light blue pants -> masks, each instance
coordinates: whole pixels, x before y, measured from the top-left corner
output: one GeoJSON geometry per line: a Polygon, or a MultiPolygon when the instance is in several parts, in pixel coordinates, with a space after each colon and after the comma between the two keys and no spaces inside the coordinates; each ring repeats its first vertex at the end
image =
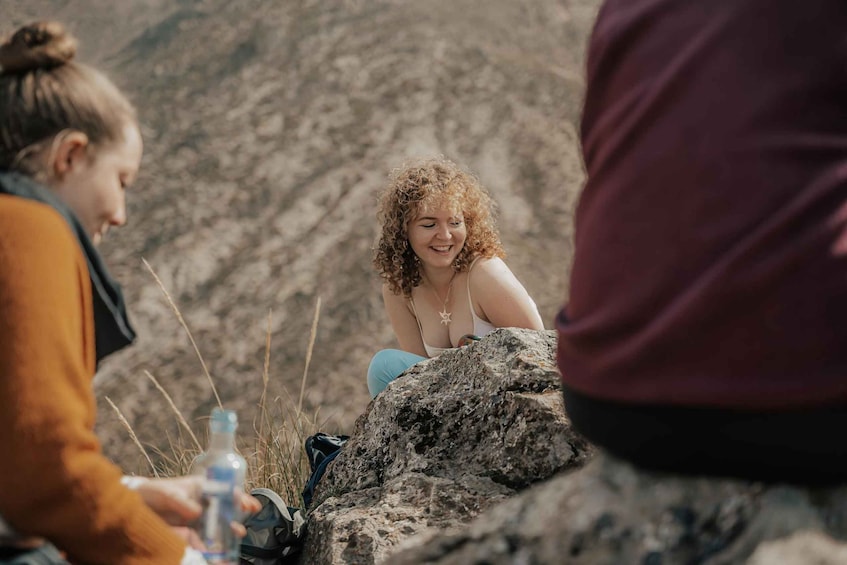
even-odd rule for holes
{"type": "Polygon", "coordinates": [[[374,398],[385,389],[388,384],[413,365],[428,358],[419,355],[396,349],[387,349],[378,351],[371,360],[368,370],[367,379],[368,387],[371,397],[374,398]]]}

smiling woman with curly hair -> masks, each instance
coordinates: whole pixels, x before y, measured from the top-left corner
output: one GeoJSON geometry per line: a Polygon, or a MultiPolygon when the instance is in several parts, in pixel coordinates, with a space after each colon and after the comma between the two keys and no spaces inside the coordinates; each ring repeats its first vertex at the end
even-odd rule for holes
{"type": "Polygon", "coordinates": [[[381,230],[374,257],[374,265],[384,281],[383,297],[387,313],[401,348],[379,351],[372,360],[368,372],[368,385],[372,398],[409,367],[422,360],[463,344],[468,338],[477,339],[499,327],[519,327],[543,330],[543,323],[534,303],[524,288],[502,260],[505,255],[495,224],[493,200],[475,177],[447,159],[432,159],[411,164],[395,171],[380,197],[378,214],[381,230]]]}

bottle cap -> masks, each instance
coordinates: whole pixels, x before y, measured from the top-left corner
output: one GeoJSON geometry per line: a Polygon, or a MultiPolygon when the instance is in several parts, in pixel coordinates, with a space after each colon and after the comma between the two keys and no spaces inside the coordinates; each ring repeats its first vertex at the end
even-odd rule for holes
{"type": "Polygon", "coordinates": [[[231,410],[225,410],[220,408],[216,408],[212,411],[210,423],[210,428],[212,432],[218,432],[231,433],[235,431],[238,422],[236,412],[231,410]]]}

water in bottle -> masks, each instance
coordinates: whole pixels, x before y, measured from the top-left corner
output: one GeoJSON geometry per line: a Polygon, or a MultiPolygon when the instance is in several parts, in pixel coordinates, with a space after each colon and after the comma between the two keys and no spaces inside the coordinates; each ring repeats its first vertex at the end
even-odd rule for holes
{"type": "Polygon", "coordinates": [[[235,432],[237,425],[237,415],[232,411],[215,408],[212,413],[210,423],[210,445],[206,452],[197,457],[193,464],[193,472],[203,477],[202,504],[204,509],[195,530],[204,547],[203,555],[210,564],[221,565],[238,564],[240,540],[232,530],[231,523],[241,518],[235,497],[236,489],[243,489],[246,472],[246,462],[235,450],[235,432]]]}

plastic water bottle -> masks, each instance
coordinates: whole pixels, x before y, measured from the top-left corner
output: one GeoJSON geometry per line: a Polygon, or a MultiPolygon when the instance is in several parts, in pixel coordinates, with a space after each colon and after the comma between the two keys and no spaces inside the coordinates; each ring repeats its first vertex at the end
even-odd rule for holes
{"type": "Polygon", "coordinates": [[[208,563],[219,565],[239,564],[240,539],[232,532],[231,522],[241,519],[240,511],[236,503],[235,495],[236,489],[243,489],[246,473],[246,462],[235,450],[235,431],[237,427],[237,417],[236,412],[217,408],[212,411],[210,423],[210,444],[208,450],[196,458],[192,467],[193,472],[203,477],[202,499],[203,511],[195,529],[204,547],[202,553],[208,563]]]}

